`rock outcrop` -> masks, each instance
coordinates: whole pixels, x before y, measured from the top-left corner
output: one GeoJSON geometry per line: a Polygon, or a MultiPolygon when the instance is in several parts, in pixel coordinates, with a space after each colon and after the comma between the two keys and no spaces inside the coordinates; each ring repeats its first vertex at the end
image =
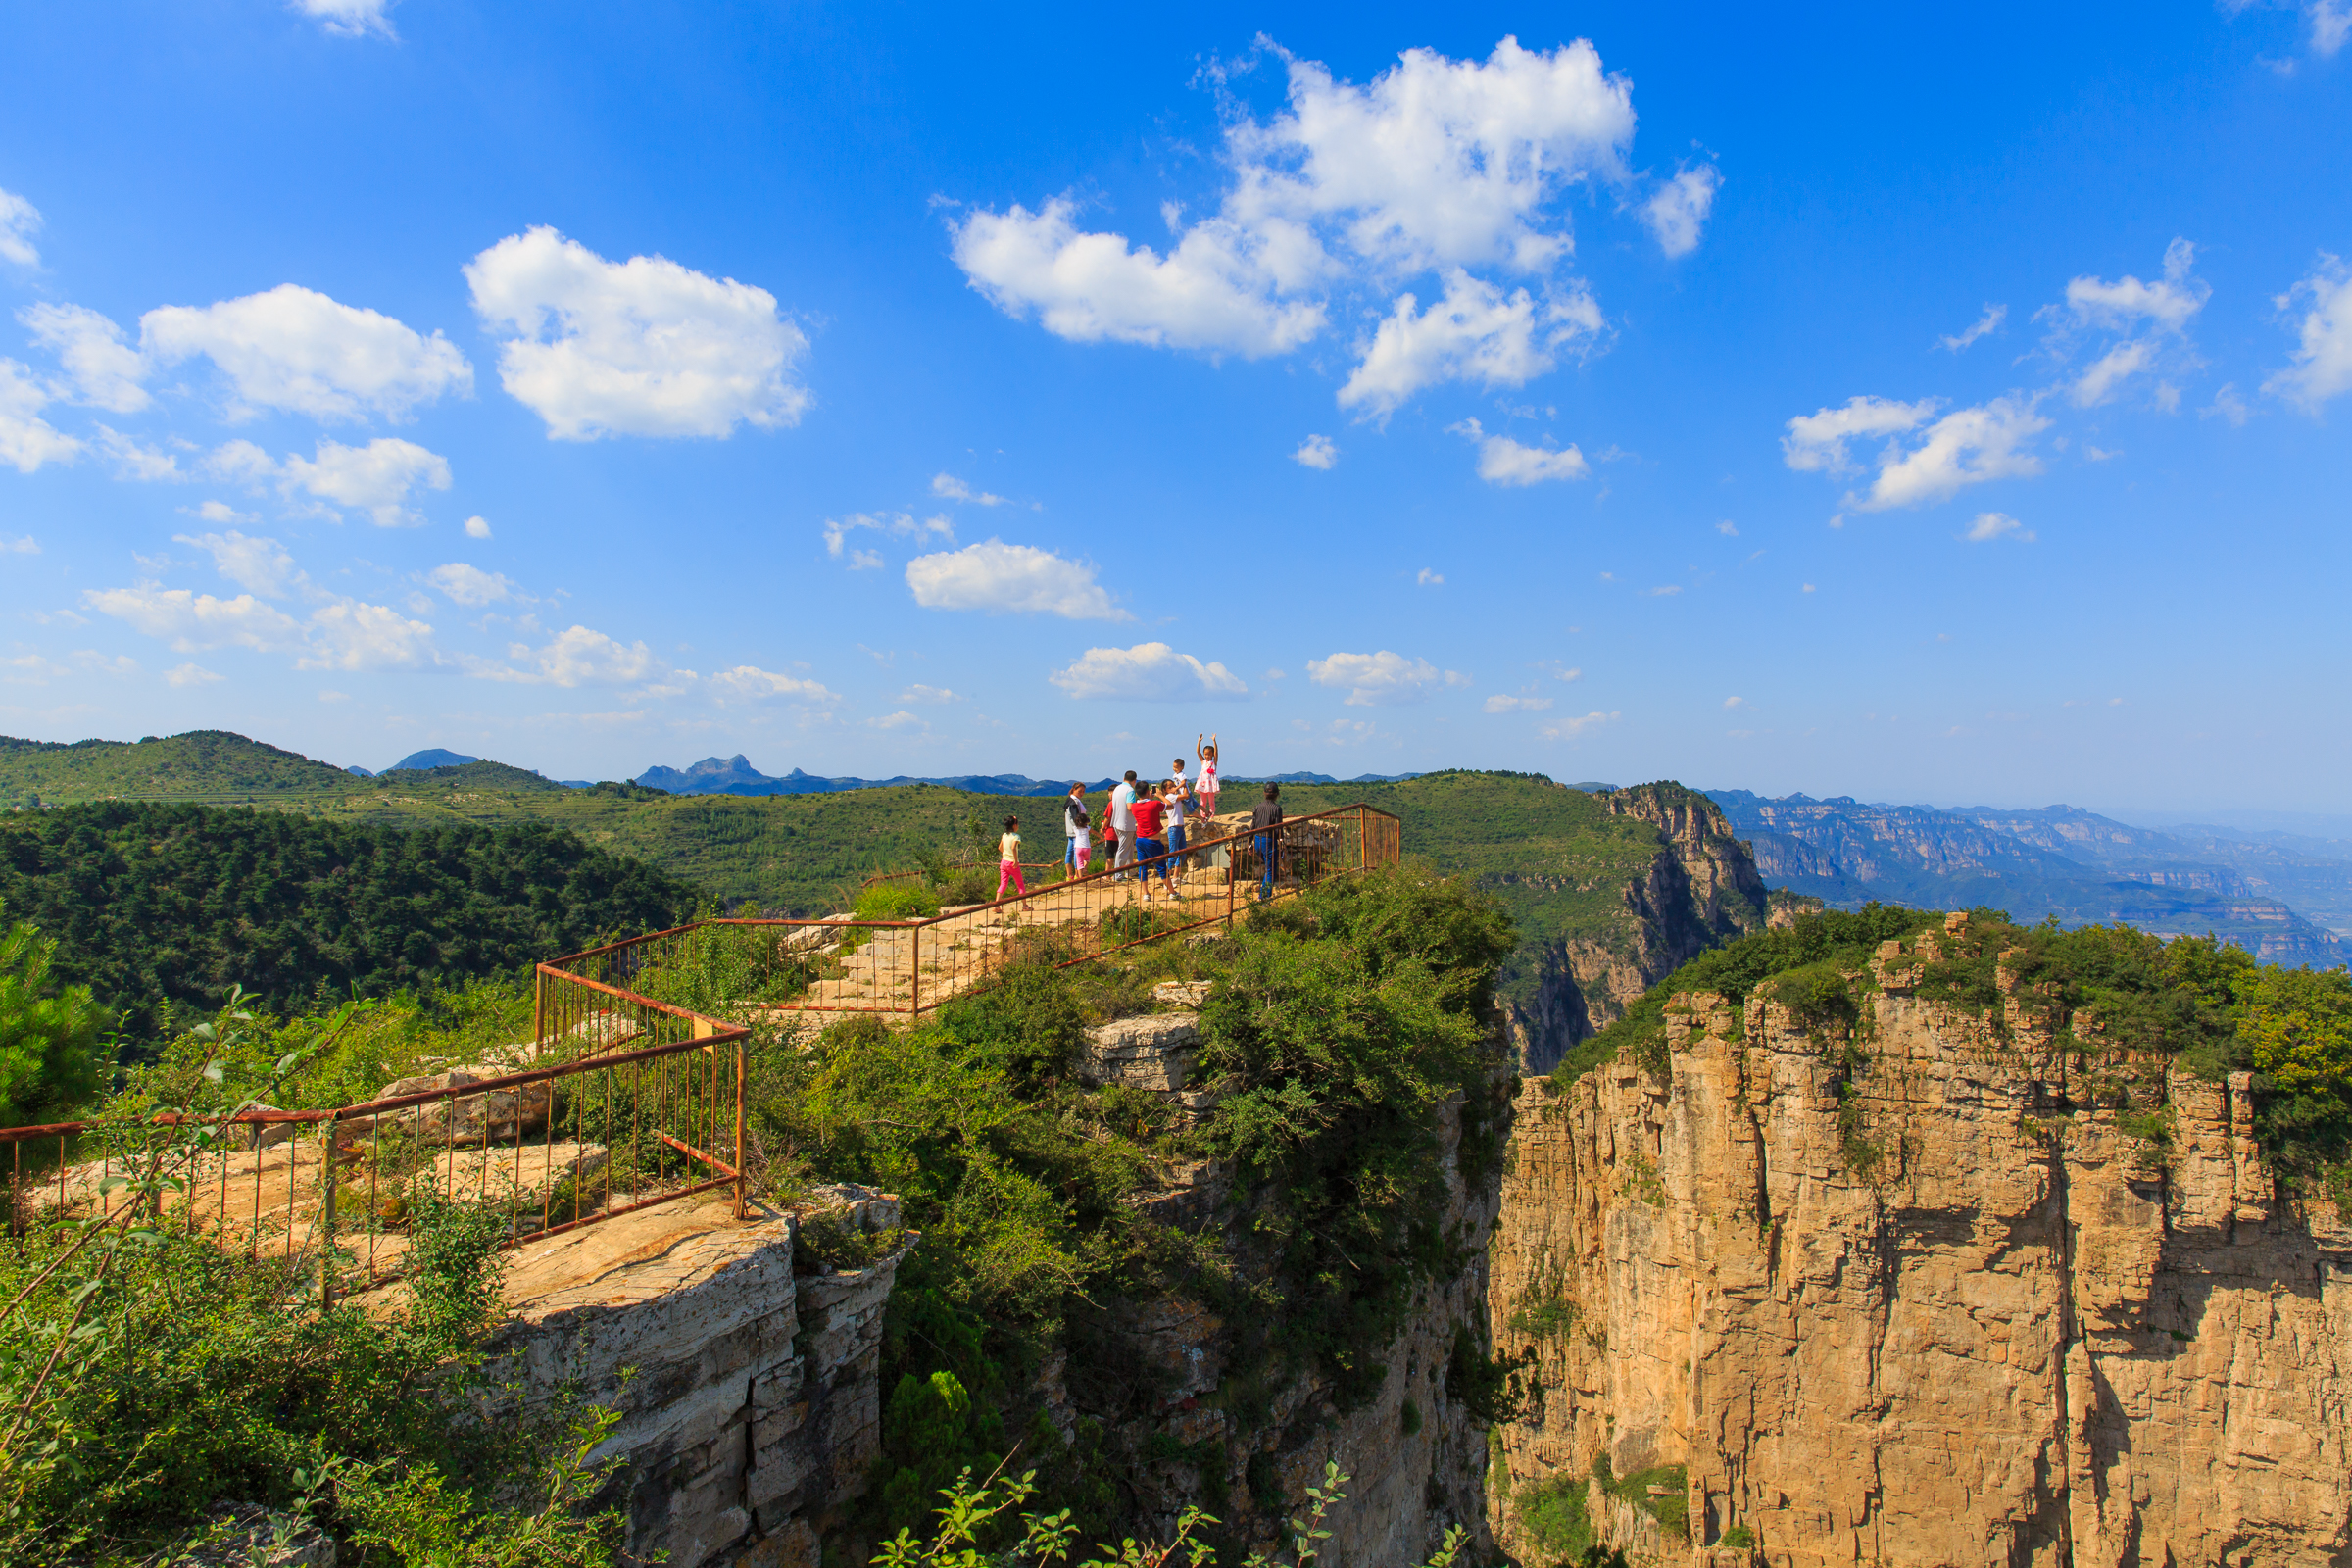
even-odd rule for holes
{"type": "Polygon", "coordinates": [[[1530,994],[1505,1004],[1511,1033],[1528,1072],[1548,1072],[1572,1047],[1616,1019],[1642,993],[1698,954],[1765,924],[1767,892],[1746,845],[1735,837],[1721,810],[1705,796],[1670,783],[1615,790],[1601,798],[1613,815],[1645,821],[1658,830],[1658,848],[1645,872],[1621,889],[1623,914],[1607,937],[1578,936],[1540,944],[1522,959],[1533,966],[1538,981],[1530,994]]]}
{"type": "MultiPolygon", "coordinates": [[[[2352,1231],[2329,1203],[2288,1201],[2274,1191],[2251,1137],[2250,1082],[2206,1083],[2160,1062],[2053,1038],[2004,969],[2005,1008],[1976,1016],[1909,994],[1917,956],[1886,947],[1856,1041],[1826,1043],[1762,995],[1736,1012],[1710,994],[1681,997],[1669,1008],[1665,1070],[1611,1061],[1563,1090],[1531,1080],[1520,1097],[1493,1254],[1493,1320],[1499,1348],[1532,1357],[1541,1399],[1498,1440],[1516,1494],[1561,1479],[1683,1466],[1689,1534],[1593,1520],[1649,1559],[1699,1564],[2066,1565],[2218,1564],[2310,1568],[2352,1561],[2352,1231]]],[[[1497,1536],[1530,1562],[1548,1561],[1498,1479],[1491,1494],[1497,1536]]]]}

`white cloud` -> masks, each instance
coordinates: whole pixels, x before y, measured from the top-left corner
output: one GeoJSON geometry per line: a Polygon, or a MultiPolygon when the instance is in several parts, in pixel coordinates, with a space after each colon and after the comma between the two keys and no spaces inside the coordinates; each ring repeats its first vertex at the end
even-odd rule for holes
{"type": "Polygon", "coordinates": [[[279,467],[261,447],[251,441],[240,438],[225,443],[204,458],[201,465],[205,473],[230,482],[257,486],[279,475],[279,467]]]}
{"type": "Polygon", "coordinates": [[[392,0],[292,0],[293,10],[318,21],[327,32],[340,36],[359,37],[371,33],[387,39],[396,39],[397,35],[386,13],[392,0]]]}
{"type": "MultiPolygon", "coordinates": [[[[2162,278],[2150,283],[2129,274],[2112,282],[2084,274],[2069,281],[2064,308],[2054,307],[2042,314],[2058,320],[2048,346],[2061,356],[2070,351],[2074,334],[2094,331],[2115,335],[2068,390],[2071,401],[2084,409],[2105,401],[2133,376],[2172,365],[2181,368],[2194,367],[2184,344],[2186,329],[2211,294],[2210,285],[2192,275],[2195,246],[2178,237],[2166,248],[2162,278]]],[[[2158,403],[2169,408],[2178,396],[2168,388],[2159,388],[2158,403]]]]}
{"type": "Polygon", "coordinates": [[[14,554],[36,555],[41,553],[36,539],[29,535],[18,536],[0,535],[0,554],[14,554]]]}
{"type": "Polygon", "coordinates": [[[1430,568],[1420,568],[1416,578],[1416,586],[1443,586],[1446,580],[1444,576],[1430,568]]]}
{"type": "Polygon", "coordinates": [[[1575,739],[1591,728],[1617,721],[1622,715],[1617,711],[1604,712],[1596,710],[1579,717],[1567,718],[1542,726],[1538,732],[1544,739],[1575,739]]]}
{"type": "Polygon", "coordinates": [[[470,608],[480,608],[509,599],[514,586],[503,574],[484,571],[467,564],[452,563],[435,567],[426,574],[427,580],[455,604],[470,608]]]}
{"type": "Polygon", "coordinates": [[[150,585],[129,588],[85,591],[83,601],[98,612],[123,621],[145,635],[167,641],[179,653],[219,647],[240,647],[259,652],[282,652],[300,649],[305,642],[300,621],[247,593],[229,600],[150,585]]]}
{"type": "Polygon", "coordinates": [[[1864,512],[1945,500],[1967,485],[2001,477],[2030,476],[2041,472],[2040,460],[2024,448],[2051,422],[2034,412],[2034,402],[2005,398],[1955,411],[1928,424],[1938,404],[1933,399],[1910,404],[1872,397],[1855,397],[1844,407],[1789,419],[1783,442],[1786,465],[1793,469],[1842,474],[1853,470],[1845,443],[1858,437],[1884,440],[1877,476],[1866,496],[1848,496],[1843,504],[1864,512]],[[1901,437],[1919,430],[1917,443],[1906,446],[1901,437]]]}
{"type": "Polygon", "coordinates": [[[963,481],[943,471],[935,475],[931,483],[932,494],[940,498],[991,507],[1006,504],[1007,498],[983,491],[976,491],[963,481]]]}
{"type": "Polygon", "coordinates": [[[39,267],[39,256],[31,237],[41,228],[43,220],[38,211],[26,198],[0,188],[0,262],[29,270],[39,267]]]}
{"type": "Polygon", "coordinates": [[[492,538],[492,531],[485,518],[477,514],[467,518],[464,525],[464,530],[467,537],[478,540],[488,540],[492,538]]]}
{"type": "Polygon", "coordinates": [[[178,665],[167,672],[165,678],[168,684],[176,689],[186,689],[219,682],[224,678],[219,674],[190,662],[178,665]]]}
{"type": "Polygon", "coordinates": [[[217,572],[241,588],[267,599],[281,599],[308,585],[308,579],[282,545],[274,539],[248,536],[232,528],[226,532],[198,535],[175,535],[173,540],[205,551],[212,557],[217,572]]]}
{"type": "Polygon", "coordinates": [[[1740,709],[1745,706],[1744,699],[1737,695],[1726,698],[1722,706],[1727,710],[1740,709]]]}
{"type": "Polygon", "coordinates": [[[2321,57],[2333,57],[2352,36],[2352,0],[2307,0],[2305,11],[2311,25],[2312,47],[2321,57]]]}
{"type": "Polygon", "coordinates": [[[1643,596],[1650,597],[1671,597],[1679,595],[1683,590],[1682,586],[1678,584],[1668,584],[1654,587],[1642,591],[1643,596]]]}
{"type": "Polygon", "coordinates": [[[865,726],[886,731],[913,730],[928,731],[929,724],[911,711],[900,710],[886,715],[867,718],[861,721],[865,726]]]}
{"type": "Polygon", "coordinates": [[[1309,434],[1292,456],[1293,461],[1303,466],[1325,471],[1333,470],[1338,461],[1338,448],[1331,438],[1318,434],[1309,434]]]}
{"type": "Polygon", "coordinates": [[[918,606],[931,609],[1048,613],[1075,619],[1130,620],[1133,616],[1115,607],[1095,579],[1094,568],[1031,546],[1007,545],[993,539],[957,551],[916,557],[906,567],[906,578],[918,606]]]}
{"type": "Polygon", "coordinates": [[[268,291],[203,307],[167,306],[141,317],[141,349],[149,366],[167,366],[199,356],[210,358],[230,380],[230,417],[244,417],[261,409],[282,410],[323,420],[350,420],[377,414],[396,419],[445,394],[468,395],[472,388],[472,367],[438,330],[428,339],[390,316],[337,302],[324,294],[287,282],[268,291]]]}
{"type": "Polygon", "coordinates": [[[1998,329],[2005,319],[2007,308],[2005,304],[1988,304],[1978,320],[1960,333],[1942,336],[1938,341],[1940,347],[1955,354],[1962,352],[1978,340],[1998,329]]]}
{"type": "Polygon", "coordinates": [[[296,662],[298,669],[336,669],[348,671],[419,666],[440,662],[431,643],[433,628],[427,623],[407,618],[388,607],[367,604],[354,599],[339,599],[313,612],[309,652],[296,662]]]}
{"type": "Polygon", "coordinates": [[[2175,238],[2165,251],[2163,278],[2150,284],[2129,274],[2111,283],[2088,274],[2071,279],[2066,290],[2067,307],[2078,324],[2129,331],[2145,322],[2171,333],[2182,332],[2210,295],[2210,285],[2190,275],[2196,247],[2182,238],[2175,238]]]}
{"type": "Polygon", "coordinates": [[[1598,334],[1603,324],[1593,297],[1580,287],[1540,305],[1525,287],[1505,296],[1501,289],[1456,269],[1447,275],[1445,296],[1416,316],[1416,295],[1400,294],[1337,399],[1342,408],[1367,407],[1373,415],[1389,415],[1420,388],[1442,381],[1477,381],[1489,388],[1519,385],[1555,368],[1554,351],[1579,337],[1598,334]]]}
{"type": "MultiPolygon", "coordinates": [[[[954,544],[955,534],[952,520],[943,514],[919,520],[909,514],[903,513],[854,514],[839,519],[828,518],[823,525],[827,554],[832,559],[843,559],[846,538],[852,533],[860,530],[873,530],[896,538],[911,538],[918,543],[934,537],[954,544]]],[[[882,565],[880,557],[864,551],[854,552],[852,569],[882,565]]]]}
{"type": "Polygon", "coordinates": [[[0,359],[0,463],[15,466],[21,473],[31,474],[46,463],[71,463],[83,449],[83,444],[49,425],[39,415],[50,400],[48,392],[33,379],[27,368],[13,360],[0,359]]]}
{"type": "Polygon", "coordinates": [[[1345,706],[1396,706],[1419,702],[1437,686],[1468,684],[1458,672],[1439,670],[1425,660],[1411,659],[1385,650],[1372,654],[1335,653],[1325,659],[1307,661],[1308,676],[1319,686],[1349,691],[1345,706]]]}
{"type": "Polygon", "coordinates": [[[1740,532],[1735,522],[1730,519],[1726,519],[1718,522],[1715,526],[1718,533],[1727,537],[1738,537],[1740,532]]]}
{"type": "Polygon", "coordinates": [[[1506,435],[1486,435],[1475,416],[1447,428],[1479,444],[1478,476],[1489,483],[1508,487],[1523,487],[1546,481],[1586,478],[1590,466],[1575,444],[1562,449],[1527,446],[1506,435]]]}
{"type": "Polygon", "coordinates": [[[1642,209],[1642,217],[1668,258],[1679,258],[1695,249],[1721,180],[1720,172],[1710,164],[1681,171],[1657,190],[1642,209]]]}
{"type": "Polygon", "coordinates": [[[1508,696],[1497,694],[1485,700],[1483,710],[1491,715],[1520,711],[1544,711],[1554,706],[1554,699],[1544,697],[1508,696]]]}
{"type": "MultiPolygon", "coordinates": [[[[1606,75],[1590,42],[1531,53],[1506,37],[1483,63],[1416,48],[1365,86],[1336,80],[1324,66],[1274,50],[1287,64],[1288,107],[1262,123],[1245,113],[1230,117],[1223,153],[1230,181],[1214,213],[1185,227],[1180,208],[1164,210],[1176,240],[1164,255],[1115,232],[1082,230],[1068,198],[952,219],[954,256],[973,286],[1001,310],[1074,341],[1114,341],[1257,357],[1291,352],[1320,334],[1330,318],[1329,293],[1391,288],[1401,276],[1489,266],[1545,275],[1573,253],[1562,194],[1582,180],[1621,178],[1634,124],[1629,83],[1606,75]]],[[[1393,406],[1414,387],[1463,368],[1479,352],[1408,341],[1423,322],[1400,301],[1379,365],[1358,372],[1349,401],[1393,406]]],[[[1507,344],[1484,355],[1539,373],[1550,366],[1536,329],[1598,330],[1598,310],[1576,288],[1555,304],[1522,306],[1524,323],[1493,322],[1487,334],[1525,340],[1514,358],[1507,344]]],[[[1420,338],[1461,337],[1473,322],[1446,323],[1444,307],[1432,307],[1439,319],[1420,338]]],[[[1484,379],[1519,384],[1490,366],[1472,367],[1484,379]]],[[[1222,84],[1230,70],[1212,65],[1207,74],[1222,84]]],[[[1468,284],[1448,290],[1467,302],[1468,284]]]]}
{"type": "Polygon", "coordinates": [[[899,694],[896,700],[904,704],[932,705],[946,705],[967,701],[966,697],[952,690],[917,683],[909,686],[899,694]]]}
{"type": "Polygon", "coordinates": [[[376,438],[364,447],[346,447],[328,438],[318,441],[314,461],[290,455],[282,466],[282,490],[290,497],[297,489],[341,506],[366,509],[376,526],[391,527],[421,523],[424,519],[405,506],[411,491],[419,486],[445,491],[453,479],[446,460],[420,446],[396,438],[376,438]]]}
{"type": "Polygon", "coordinates": [[[104,315],[80,306],[40,303],[20,310],[17,319],[29,329],[35,342],[57,355],[75,391],[73,401],[118,413],[138,412],[153,401],[140,383],[148,369],[140,353],[126,342],[122,328],[104,315]]]}
{"type": "Polygon", "coordinates": [[[1238,179],[1227,210],[1253,227],[1331,220],[1342,243],[1365,260],[1396,270],[1489,264],[1538,271],[1573,249],[1564,222],[1547,220],[1544,209],[1568,186],[1586,178],[1619,176],[1634,128],[1630,82],[1605,75],[1597,51],[1582,40],[1545,52],[1529,52],[1506,36],[1483,63],[1413,48],[1364,88],[1334,79],[1324,65],[1287,57],[1291,108],[1262,126],[1245,118],[1229,128],[1228,149],[1238,179]]]}
{"type": "Polygon", "coordinates": [[[1016,320],[1034,316],[1048,331],[1076,342],[1107,341],[1239,354],[1251,359],[1289,352],[1319,334],[1326,320],[1321,304],[1272,299],[1279,272],[1259,237],[1223,219],[1197,223],[1165,257],[1117,233],[1081,231],[1071,202],[1055,197],[1034,214],[1016,203],[1003,214],[981,210],[952,223],[954,258],[975,290],[1016,320]]]}
{"type": "Polygon", "coordinates": [[[175,482],[191,477],[179,468],[176,456],[153,447],[144,446],[131,437],[100,423],[96,445],[115,463],[117,477],[126,480],[144,482],[175,482]]]}
{"type": "Polygon", "coordinates": [[[803,705],[828,705],[840,701],[839,697],[818,682],[744,664],[711,676],[709,684],[715,700],[722,704],[779,701],[803,705]]]}
{"type": "Polygon", "coordinates": [[[2005,514],[1988,511],[1977,516],[1963,537],[1966,541],[1974,543],[1989,542],[2005,536],[2012,536],[2024,542],[2034,542],[2037,536],[2034,531],[2025,529],[2018,519],[2005,514]]]}
{"type": "Polygon", "coordinates": [[[1846,442],[1856,437],[1880,437],[1912,430],[1933,414],[1938,403],[1933,399],[1910,404],[1869,396],[1855,396],[1842,409],[1824,408],[1814,415],[1790,418],[1783,443],[1786,465],[1792,469],[1839,474],[1852,471],[1846,442]]]}
{"type": "Polygon", "coordinates": [[[851,551],[849,562],[849,570],[882,569],[886,564],[884,558],[878,553],[862,549],[851,551]]]}
{"type": "Polygon", "coordinates": [[[2291,365],[2264,381],[2263,391],[2286,398],[2315,413],[2324,402],[2352,388],[2352,274],[2337,257],[2324,253],[2312,272],[2275,301],[2282,314],[2307,301],[2299,328],[2299,345],[2290,356],[2291,365]]]}
{"type": "Polygon", "coordinates": [[[669,672],[643,641],[625,645],[603,633],[575,623],[536,651],[521,643],[509,646],[509,658],[525,666],[520,668],[475,661],[468,672],[479,678],[528,684],[550,684],[570,689],[583,685],[617,685],[652,679],[669,672]]]}
{"type": "Polygon", "coordinates": [[[1153,641],[1125,649],[1093,647],[1066,668],[1054,672],[1049,678],[1073,698],[1148,702],[1195,702],[1247,699],[1248,686],[1223,664],[1174,651],[1167,643],[1153,641]]]}
{"type": "Polygon", "coordinates": [[[793,373],[810,344],[800,326],[780,315],[773,294],[753,285],[709,276],[656,255],[612,263],[547,225],[499,241],[465,267],[474,308],[488,330],[510,334],[499,350],[502,386],[545,420],[552,439],[590,440],[610,435],[727,437],[740,422],[770,429],[795,425],[813,399],[793,373]]]}

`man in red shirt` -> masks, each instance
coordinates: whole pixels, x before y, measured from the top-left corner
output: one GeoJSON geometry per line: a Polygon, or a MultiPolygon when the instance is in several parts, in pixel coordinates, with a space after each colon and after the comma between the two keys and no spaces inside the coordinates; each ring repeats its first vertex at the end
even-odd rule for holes
{"type": "Polygon", "coordinates": [[[1163,834],[1165,804],[1154,792],[1140,792],[1131,808],[1136,826],[1137,879],[1144,884],[1143,893],[1147,902],[1152,896],[1150,886],[1151,860],[1159,857],[1158,872],[1170,897],[1176,895],[1171,873],[1173,861],[1167,857],[1163,834]]]}

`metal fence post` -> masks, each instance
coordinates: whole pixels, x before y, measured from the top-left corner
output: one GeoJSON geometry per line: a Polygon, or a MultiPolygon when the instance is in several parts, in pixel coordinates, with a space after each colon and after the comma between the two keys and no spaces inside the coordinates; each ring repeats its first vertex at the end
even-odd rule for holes
{"type": "Polygon", "coordinates": [[[919,920],[910,931],[909,973],[909,1014],[919,1014],[921,1009],[920,995],[921,980],[920,940],[923,925],[919,920]]]}
{"type": "MultiPolygon", "coordinates": [[[[336,1127],[340,1109],[331,1109],[322,1125],[323,1133],[320,1179],[322,1187],[321,1211],[321,1310],[330,1310],[333,1303],[333,1257],[337,1221],[337,1180],[334,1166],[336,1127]]],[[[289,1184],[291,1188],[293,1169],[289,1160],[289,1184]]]]}
{"type": "Polygon", "coordinates": [[[735,1217],[739,1222],[748,1216],[745,1154],[745,1084],[747,1065],[747,1040],[739,1038],[736,1043],[735,1059],[736,1080],[735,1087],[734,1163],[736,1171],[735,1198],[735,1217]]]}

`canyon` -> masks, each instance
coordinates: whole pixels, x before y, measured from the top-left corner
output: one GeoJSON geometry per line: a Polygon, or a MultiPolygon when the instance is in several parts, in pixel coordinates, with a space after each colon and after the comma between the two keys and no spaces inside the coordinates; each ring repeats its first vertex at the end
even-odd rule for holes
{"type": "Polygon", "coordinates": [[[1865,1007],[1866,1062],[1838,1054],[1766,994],[1735,1010],[1710,993],[1674,998],[1663,1072],[1620,1057],[1562,1087],[1531,1078],[1520,1092],[1492,1261],[1492,1312],[1498,1348],[1527,1359],[1537,1393],[1528,1410],[1497,1429],[1492,1519],[1503,1545],[1542,1562],[1523,1503],[1545,1489],[1579,1488],[1596,1535],[1655,1562],[1934,1565],[2337,1564],[2352,1555],[2352,1231],[2331,1201],[2282,1197],[2252,1139],[2250,1075],[2210,1083],[2132,1053],[2070,1052],[2014,993],[1990,1018],[1912,996],[1908,982],[1939,939],[1882,949],[1865,1007]],[[1608,1494],[1604,1478],[1667,1467],[1678,1476],[1688,1541],[1608,1494]]]}

